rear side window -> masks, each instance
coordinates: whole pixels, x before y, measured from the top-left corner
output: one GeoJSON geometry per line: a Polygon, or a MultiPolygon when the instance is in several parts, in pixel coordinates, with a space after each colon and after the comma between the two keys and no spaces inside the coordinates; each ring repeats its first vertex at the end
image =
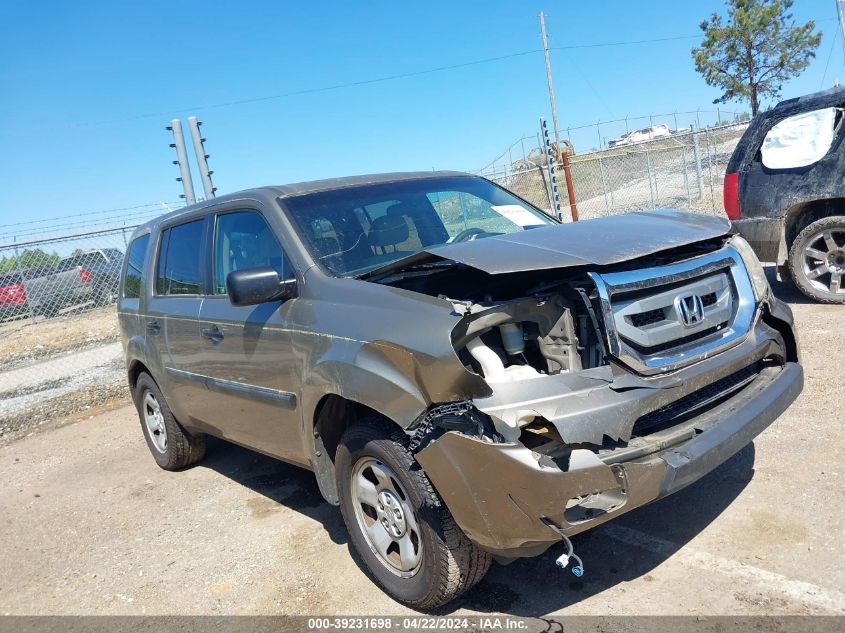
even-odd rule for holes
{"type": "Polygon", "coordinates": [[[841,123],[841,111],[833,107],[793,115],[779,122],[767,133],[761,147],[760,154],[763,165],[770,169],[787,169],[809,166],[821,160],[829,151],[834,141],[838,125],[841,123]]]}
{"type": "Polygon", "coordinates": [[[128,251],[127,260],[127,268],[124,285],[123,294],[124,298],[140,298],[142,290],[142,284],[145,279],[144,266],[145,261],[150,238],[150,234],[146,234],[135,239],[131,244],[128,251]]]}
{"type": "Polygon", "coordinates": [[[214,244],[214,263],[215,279],[214,286],[216,294],[226,294],[226,278],[231,271],[268,266],[274,268],[282,280],[293,277],[292,272],[279,243],[263,216],[255,211],[239,211],[218,215],[214,244]]]}
{"type": "Polygon", "coordinates": [[[156,277],[156,294],[161,295],[197,295],[201,293],[201,285],[200,262],[204,220],[200,219],[170,228],[163,232],[156,277]]]}

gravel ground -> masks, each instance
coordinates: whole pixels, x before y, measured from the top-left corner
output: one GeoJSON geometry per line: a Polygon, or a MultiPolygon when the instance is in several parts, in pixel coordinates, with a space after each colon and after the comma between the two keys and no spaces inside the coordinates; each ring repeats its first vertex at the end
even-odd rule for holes
{"type": "Polygon", "coordinates": [[[115,306],[68,314],[46,320],[41,317],[35,322],[27,319],[5,323],[0,328],[0,357],[3,361],[0,377],[0,438],[16,437],[26,430],[58,417],[85,410],[98,404],[126,395],[124,362],[120,343],[115,306]]]}
{"type": "Polygon", "coordinates": [[[77,310],[72,308],[59,316],[48,319],[39,316],[34,322],[28,317],[0,324],[0,357],[3,361],[3,370],[5,371],[30,364],[36,361],[99,344],[119,341],[119,332],[115,305],[93,309],[77,310]]]}
{"type": "MultiPolygon", "coordinates": [[[[389,599],[373,584],[352,552],[338,511],[322,501],[311,473],[221,441],[210,442],[208,457],[197,466],[175,474],[157,469],[143,440],[135,411],[127,405],[74,418],[69,425],[43,424],[44,430],[0,446],[0,515],[4,524],[0,536],[0,614],[406,614],[412,612],[389,599]]],[[[845,614],[845,562],[841,542],[845,495],[839,482],[845,471],[841,435],[844,412],[839,368],[845,352],[845,308],[810,304],[791,292],[804,352],[807,385],[799,401],[757,440],[707,477],[677,494],[574,538],[576,551],[584,560],[587,574],[578,580],[554,567],[558,547],[540,557],[494,567],[478,587],[442,611],[446,614],[583,615],[665,614],[705,616],[723,614],[773,615],[845,614]]]]}

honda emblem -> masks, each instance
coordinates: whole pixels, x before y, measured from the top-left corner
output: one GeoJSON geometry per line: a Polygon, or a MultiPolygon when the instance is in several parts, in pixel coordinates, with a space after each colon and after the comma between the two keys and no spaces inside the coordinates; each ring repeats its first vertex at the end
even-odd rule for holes
{"type": "Polygon", "coordinates": [[[693,327],[700,324],[704,318],[704,307],[700,296],[692,294],[681,295],[676,298],[675,303],[680,320],[683,325],[687,327],[693,327]]]}

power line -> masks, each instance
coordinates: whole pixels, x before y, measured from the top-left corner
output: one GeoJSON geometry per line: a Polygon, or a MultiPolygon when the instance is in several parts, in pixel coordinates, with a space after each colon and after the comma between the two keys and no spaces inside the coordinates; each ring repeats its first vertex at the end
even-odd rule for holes
{"type": "Polygon", "coordinates": [[[829,66],[831,60],[834,47],[839,33],[839,31],[835,31],[831,41],[831,45],[827,59],[823,75],[820,84],[819,88],[822,89],[825,81],[829,66]]]}
{"type": "MultiPolygon", "coordinates": [[[[131,211],[151,207],[161,207],[161,202],[152,202],[128,207],[116,208],[94,211],[90,211],[79,213],[75,213],[71,215],[48,218],[42,218],[34,220],[5,224],[0,224],[0,228],[46,223],[54,221],[62,221],[77,217],[81,217],[101,214],[112,213],[123,211],[131,211]]],[[[181,204],[181,200],[177,202],[169,202],[169,204],[181,204]]]]}
{"type": "MultiPolygon", "coordinates": [[[[274,94],[201,105],[151,113],[147,113],[98,123],[116,123],[162,117],[191,112],[244,105],[351,88],[409,78],[503,61],[544,52],[542,48],[538,48],[464,62],[411,71],[384,76],[274,94]]],[[[580,44],[552,47],[549,50],[571,50],[648,44],[701,38],[701,34],[693,35],[622,41],[580,44]]]]}

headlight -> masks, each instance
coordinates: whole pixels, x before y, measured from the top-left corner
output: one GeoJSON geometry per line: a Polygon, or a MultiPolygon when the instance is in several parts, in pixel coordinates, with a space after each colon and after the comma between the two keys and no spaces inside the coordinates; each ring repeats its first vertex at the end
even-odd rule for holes
{"type": "Polygon", "coordinates": [[[739,253],[744,263],[749,275],[755,295],[755,298],[758,303],[769,297],[770,287],[763,268],[760,262],[749,243],[742,236],[736,235],[728,241],[739,253]]]}

